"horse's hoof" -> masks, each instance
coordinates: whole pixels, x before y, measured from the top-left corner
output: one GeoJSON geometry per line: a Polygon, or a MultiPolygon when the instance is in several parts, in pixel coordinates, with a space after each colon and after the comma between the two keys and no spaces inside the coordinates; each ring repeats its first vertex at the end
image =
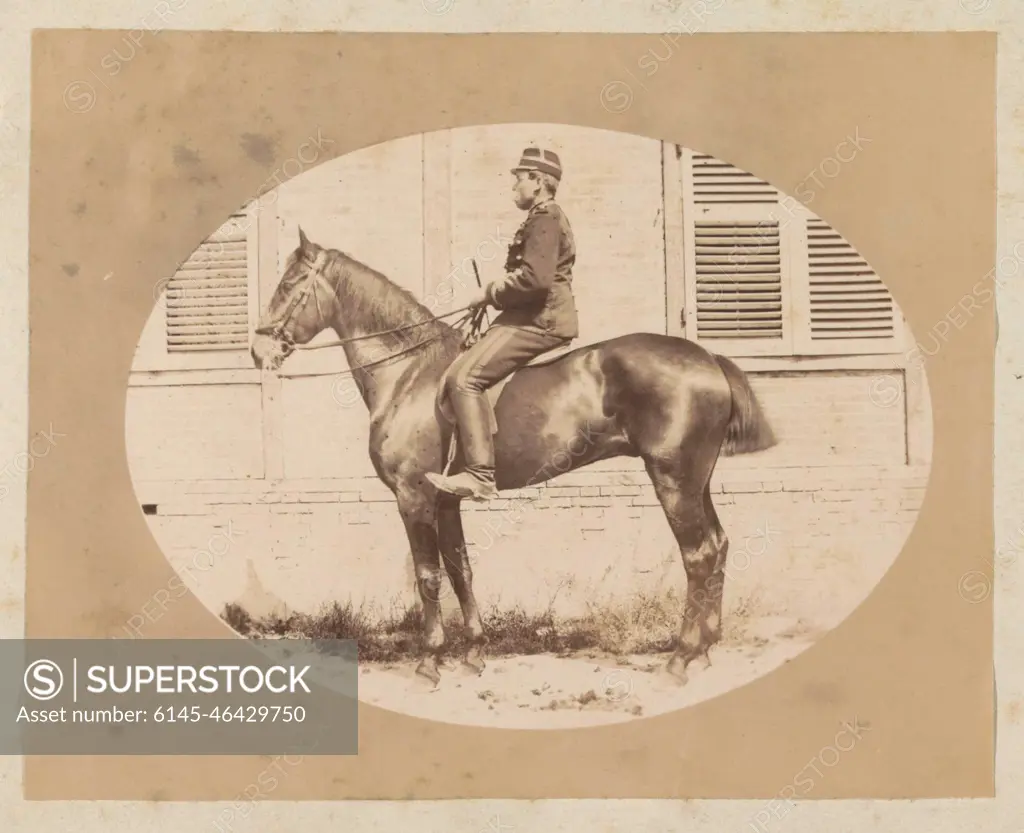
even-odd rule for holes
{"type": "Polygon", "coordinates": [[[682,657],[674,655],[663,669],[670,679],[679,685],[685,685],[688,681],[688,676],[686,672],[687,661],[682,657]]]}
{"type": "Polygon", "coordinates": [[[481,652],[474,648],[469,650],[463,661],[463,667],[468,671],[473,673],[478,676],[482,674],[486,667],[486,664],[481,652]]]}
{"type": "Polygon", "coordinates": [[[435,688],[440,684],[440,675],[437,665],[437,659],[434,657],[427,657],[422,660],[416,669],[415,675],[422,681],[428,682],[435,688]]]}
{"type": "Polygon", "coordinates": [[[481,659],[475,660],[465,659],[463,662],[463,667],[469,672],[477,676],[481,676],[486,668],[486,663],[481,659]]]}

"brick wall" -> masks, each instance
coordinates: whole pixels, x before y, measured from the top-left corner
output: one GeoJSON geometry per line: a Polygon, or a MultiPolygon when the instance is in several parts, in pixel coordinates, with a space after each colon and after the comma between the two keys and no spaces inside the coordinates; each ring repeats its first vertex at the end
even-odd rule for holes
{"type": "MultiPolygon", "coordinates": [[[[214,610],[232,600],[260,614],[282,604],[289,609],[313,611],[324,602],[348,600],[380,609],[413,603],[412,563],[391,494],[373,480],[355,479],[288,481],[272,492],[251,481],[139,485],[140,500],[156,503],[156,517],[148,517],[156,538],[175,566],[193,564],[193,591],[214,610]],[[220,545],[212,568],[195,570],[196,558],[213,535],[229,527],[237,533],[227,551],[220,545]]],[[[723,465],[714,480],[715,504],[731,542],[728,604],[756,602],[764,614],[799,610],[809,592],[819,601],[832,595],[840,609],[850,601],[851,588],[868,592],[889,566],[912,527],[924,495],[926,471],[910,467],[765,470],[723,465]]],[[[489,504],[465,503],[464,520],[474,562],[478,598],[482,604],[539,611],[550,607],[559,615],[577,615],[588,605],[627,598],[639,591],[685,586],[680,556],[645,473],[635,471],[580,472],[562,476],[545,488],[524,490],[489,504]]]]}
{"type": "Polygon", "coordinates": [[[170,386],[154,385],[129,387],[126,400],[125,439],[128,459],[133,478],[137,480],[156,479],[162,480],[262,478],[264,473],[261,398],[260,384],[170,386]]]}
{"type": "MultiPolygon", "coordinates": [[[[879,370],[834,370],[826,371],[768,373],[750,372],[749,379],[779,440],[779,444],[758,457],[758,466],[809,466],[882,464],[897,465],[906,462],[907,444],[907,423],[903,396],[894,396],[890,407],[883,407],[878,401],[890,402],[872,396],[873,386],[879,378],[879,370]]],[[[903,375],[901,370],[892,374],[891,384],[904,386],[903,375]]]]}
{"type": "MultiPolygon", "coordinates": [[[[127,441],[132,475],[138,481],[263,478],[263,416],[258,382],[253,384],[131,387],[128,394],[127,441]]],[[[906,417],[901,397],[894,403],[900,407],[883,408],[871,400],[871,387],[877,371],[823,371],[798,374],[750,373],[751,382],[779,438],[780,445],[758,456],[758,466],[898,465],[906,461],[906,417]]],[[[285,380],[281,397],[282,416],[276,442],[281,443],[286,479],[332,478],[343,472],[350,477],[374,477],[367,451],[369,424],[364,405],[337,387],[342,376],[317,376],[285,380]]],[[[615,470],[631,463],[612,461],[590,468],[594,471],[615,470]]]]}

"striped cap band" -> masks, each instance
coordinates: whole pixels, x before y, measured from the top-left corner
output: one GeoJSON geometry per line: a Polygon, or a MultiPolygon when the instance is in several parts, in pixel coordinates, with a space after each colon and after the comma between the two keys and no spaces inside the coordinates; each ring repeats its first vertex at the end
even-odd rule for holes
{"type": "Polygon", "coordinates": [[[520,171],[538,171],[552,175],[556,180],[560,180],[562,175],[562,169],[559,157],[555,152],[534,147],[529,147],[524,150],[517,166],[511,169],[513,173],[520,171]]]}

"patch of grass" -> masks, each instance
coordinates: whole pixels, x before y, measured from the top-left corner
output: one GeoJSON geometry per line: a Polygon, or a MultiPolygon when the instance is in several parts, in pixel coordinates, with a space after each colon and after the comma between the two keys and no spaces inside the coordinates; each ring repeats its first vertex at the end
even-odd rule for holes
{"type": "MultiPolygon", "coordinates": [[[[503,610],[494,605],[480,616],[488,639],[487,653],[492,656],[517,656],[548,653],[563,654],[585,650],[596,650],[614,655],[660,653],[672,649],[677,635],[682,607],[681,597],[673,590],[658,594],[639,594],[628,601],[603,605],[592,604],[582,617],[558,618],[550,611],[531,614],[518,607],[503,610]]],[[[237,605],[226,605],[221,617],[241,635],[253,638],[351,639],[358,643],[360,661],[393,662],[418,656],[422,621],[422,609],[394,605],[386,614],[347,603],[324,606],[318,613],[255,619],[237,605]]],[[[460,614],[455,611],[445,622],[448,652],[456,655],[468,648],[468,638],[460,614]]]]}
{"type": "Polygon", "coordinates": [[[336,603],[324,607],[316,614],[294,614],[287,617],[272,616],[255,619],[236,604],[226,605],[221,617],[240,634],[249,638],[299,638],[315,640],[339,639],[356,641],[359,649],[359,659],[366,661],[392,661],[413,656],[417,651],[422,613],[417,609],[392,611],[384,615],[353,607],[350,602],[343,605],[336,603]]]}
{"type": "Polygon", "coordinates": [[[658,653],[672,650],[677,639],[683,608],[683,600],[675,588],[658,593],[638,593],[627,602],[615,605],[591,605],[586,618],[589,625],[599,637],[598,648],[613,654],[639,654],[658,653]]]}
{"type": "Polygon", "coordinates": [[[757,585],[746,594],[738,598],[732,606],[724,611],[722,644],[729,645],[736,645],[743,644],[749,641],[748,631],[752,624],[764,611],[763,591],[761,585],[757,585]]]}
{"type": "Polygon", "coordinates": [[[249,636],[255,625],[252,619],[246,611],[236,604],[227,604],[220,617],[234,630],[238,633],[244,636],[249,636]]]}

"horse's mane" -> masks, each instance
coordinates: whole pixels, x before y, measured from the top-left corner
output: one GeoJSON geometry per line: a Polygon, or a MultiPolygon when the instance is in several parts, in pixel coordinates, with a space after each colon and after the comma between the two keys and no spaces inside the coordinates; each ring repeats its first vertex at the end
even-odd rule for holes
{"type": "Polygon", "coordinates": [[[342,251],[329,249],[323,275],[338,288],[339,298],[351,320],[356,321],[368,332],[381,332],[427,321],[417,327],[393,334],[392,339],[397,349],[404,349],[431,338],[420,354],[426,358],[452,358],[462,337],[453,327],[439,320],[431,320],[435,314],[423,304],[409,291],[399,286],[384,275],[342,251]]]}

